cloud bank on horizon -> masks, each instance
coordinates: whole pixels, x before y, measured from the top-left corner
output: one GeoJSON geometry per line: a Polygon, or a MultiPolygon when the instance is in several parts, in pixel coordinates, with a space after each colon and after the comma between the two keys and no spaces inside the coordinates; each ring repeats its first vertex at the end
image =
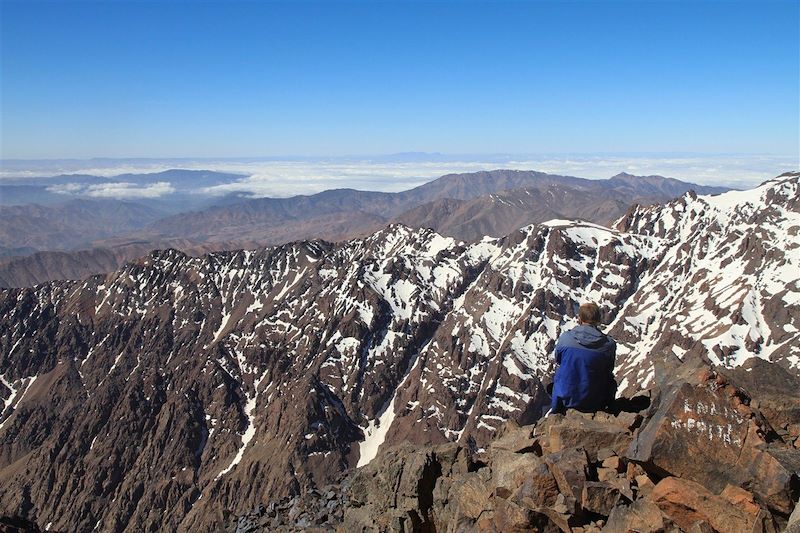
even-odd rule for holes
{"type": "MultiPolygon", "coordinates": [[[[638,175],[659,175],[705,185],[718,185],[741,189],[751,188],[785,171],[796,170],[800,165],[795,157],[770,155],[587,155],[489,156],[446,156],[438,154],[401,154],[396,156],[274,159],[171,159],[7,160],[0,162],[0,183],[5,179],[75,174],[108,177],[130,174],[153,173],[175,168],[242,174],[241,179],[206,187],[198,187],[193,193],[212,196],[239,194],[256,197],[284,197],[302,194],[313,194],[327,189],[344,188],[390,192],[396,192],[409,189],[450,173],[461,173],[502,168],[537,171],[595,179],[608,178],[620,172],[638,175]]],[[[90,185],[74,183],[53,185],[47,189],[60,194],[123,199],[156,198],[174,193],[176,189],[168,181],[140,184],[125,181],[90,185]]]]}
{"type": "Polygon", "coordinates": [[[128,182],[115,182],[100,184],[84,184],[74,183],[58,184],[46,187],[48,191],[59,194],[88,196],[94,198],[105,198],[122,200],[145,199],[153,199],[173,193],[177,190],[168,182],[158,182],[150,184],[139,184],[128,182]]]}

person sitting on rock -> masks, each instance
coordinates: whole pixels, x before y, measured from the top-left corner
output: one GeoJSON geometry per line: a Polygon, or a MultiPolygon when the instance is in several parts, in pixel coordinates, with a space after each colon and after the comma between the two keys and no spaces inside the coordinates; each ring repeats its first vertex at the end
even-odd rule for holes
{"type": "Polygon", "coordinates": [[[555,361],[558,366],[555,373],[552,392],[551,413],[564,413],[570,408],[585,412],[591,412],[608,409],[612,406],[616,395],[617,385],[613,374],[616,352],[616,342],[599,330],[601,317],[598,305],[594,303],[584,303],[579,307],[578,326],[561,334],[555,346],[555,361]]]}

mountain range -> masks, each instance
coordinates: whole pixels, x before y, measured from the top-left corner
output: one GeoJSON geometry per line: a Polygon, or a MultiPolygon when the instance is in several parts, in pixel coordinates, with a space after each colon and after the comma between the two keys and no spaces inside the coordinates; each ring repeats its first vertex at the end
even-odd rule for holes
{"type": "MultiPolygon", "coordinates": [[[[560,332],[573,326],[580,301],[598,301],[609,333],[618,341],[617,378],[624,394],[651,386],[658,367],[697,357],[734,369],[754,360],[768,360],[793,376],[800,374],[800,242],[800,173],[787,173],[752,190],[709,195],[690,192],[666,204],[634,207],[612,228],[580,220],[553,220],[470,242],[395,223],[365,237],[336,243],[309,239],[256,250],[223,251],[192,257],[176,250],[156,251],[109,274],[0,291],[0,396],[3,400],[0,431],[0,512],[25,518],[54,530],[140,531],[145,530],[211,531],[255,506],[328,484],[350,469],[368,464],[387,447],[402,442],[422,445],[452,442],[484,449],[509,420],[521,424],[536,422],[548,401],[545,385],[552,375],[551,351],[560,332]]],[[[764,404],[792,423],[800,422],[800,395],[788,392],[781,408],[764,404]]],[[[458,195],[458,178],[448,194],[458,195]]]]}
{"type": "MultiPolygon", "coordinates": [[[[446,176],[399,194],[346,189],[330,190],[313,195],[278,198],[241,199],[234,195],[218,198],[215,205],[191,212],[200,200],[168,203],[164,199],[125,201],[106,199],[78,199],[50,206],[30,205],[0,207],[0,220],[5,231],[0,236],[0,280],[0,286],[26,286],[57,279],[77,279],[119,268],[124,262],[140,256],[142,250],[175,247],[187,252],[259,247],[315,238],[337,241],[366,236],[395,221],[413,227],[430,227],[442,234],[466,241],[476,241],[486,235],[500,237],[528,224],[555,218],[577,218],[606,225],[618,218],[634,203],[647,204],[668,201],[692,189],[701,194],[715,194],[728,189],[702,186],[656,176],[638,177],[622,173],[608,180],[592,180],[527,171],[501,170],[446,176]],[[177,204],[183,205],[185,212],[174,214],[177,204]]],[[[112,183],[134,183],[141,187],[167,180],[178,184],[178,195],[191,196],[188,183],[196,183],[197,188],[236,176],[178,170],[149,175],[120,175],[112,183]]],[[[56,185],[81,187],[68,181],[75,176],[50,178],[56,185]]],[[[98,178],[83,187],[96,186],[98,178]]]]}
{"type": "Polygon", "coordinates": [[[24,248],[34,250],[70,250],[90,244],[92,240],[110,237],[119,233],[143,228],[164,216],[163,212],[139,203],[113,200],[73,200],[53,206],[28,205],[0,207],[0,240],[5,248],[24,248]]]}

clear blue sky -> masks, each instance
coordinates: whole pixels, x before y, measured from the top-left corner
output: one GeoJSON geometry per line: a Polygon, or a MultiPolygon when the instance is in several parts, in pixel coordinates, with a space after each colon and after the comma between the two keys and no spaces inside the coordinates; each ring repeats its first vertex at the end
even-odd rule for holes
{"type": "Polygon", "coordinates": [[[797,155],[800,89],[800,1],[715,2],[345,3],[75,2],[2,1],[2,158],[164,157],[373,154],[416,151],[455,153],[620,152],[765,152],[797,155]]]}

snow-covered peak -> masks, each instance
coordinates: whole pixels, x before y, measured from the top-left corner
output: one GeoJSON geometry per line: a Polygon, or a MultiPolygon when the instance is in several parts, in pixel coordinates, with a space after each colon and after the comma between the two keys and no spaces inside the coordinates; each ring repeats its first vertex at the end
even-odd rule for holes
{"type": "Polygon", "coordinates": [[[617,225],[621,230],[660,237],[666,244],[664,256],[650,274],[643,278],[636,293],[625,303],[625,311],[615,323],[614,333],[627,342],[621,343],[619,373],[627,376],[626,385],[645,382],[652,377],[652,361],[660,357],[682,356],[691,349],[707,355],[714,363],[736,367],[753,356],[780,362],[791,368],[800,369],[800,235],[799,173],[791,173],[766,182],[754,190],[729,192],[712,196],[687,195],[664,206],[637,207],[617,225]]]}
{"type": "Polygon", "coordinates": [[[798,197],[798,189],[800,182],[800,173],[788,173],[763,183],[755,189],[740,191],[729,191],[721,194],[697,196],[697,199],[720,211],[730,211],[743,209],[745,205],[749,205],[753,209],[764,209],[778,205],[798,197]]]}
{"type": "Polygon", "coordinates": [[[589,222],[577,219],[568,220],[562,219],[551,219],[553,220],[546,221],[540,224],[548,227],[572,227],[579,226],[596,228],[597,229],[609,231],[607,227],[589,222]]]}
{"type": "Polygon", "coordinates": [[[629,211],[615,226],[620,231],[661,237],[674,241],[691,242],[696,232],[702,228],[713,227],[718,232],[740,232],[756,226],[769,226],[782,234],[800,223],[800,173],[791,173],[766,182],[754,189],[745,191],[731,191],[717,195],[696,196],[692,192],[664,205],[637,206],[629,211]]]}

